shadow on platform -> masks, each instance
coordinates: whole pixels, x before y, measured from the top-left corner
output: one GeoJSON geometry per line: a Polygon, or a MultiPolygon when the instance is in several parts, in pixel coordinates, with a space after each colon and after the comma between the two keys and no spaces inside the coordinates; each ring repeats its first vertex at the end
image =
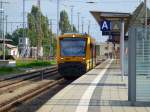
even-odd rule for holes
{"type": "Polygon", "coordinates": [[[128,85],[124,84],[120,84],[116,83],[97,83],[99,84],[93,83],[72,83],[69,85],[73,85],[86,86],[109,86],[114,87],[115,86],[119,87],[120,86],[124,87],[128,85]]]}

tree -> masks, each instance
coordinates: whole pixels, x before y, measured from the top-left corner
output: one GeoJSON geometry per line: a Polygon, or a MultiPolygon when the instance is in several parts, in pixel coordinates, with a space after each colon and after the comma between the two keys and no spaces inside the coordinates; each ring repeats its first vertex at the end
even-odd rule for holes
{"type": "Polygon", "coordinates": [[[37,37],[35,24],[34,20],[34,16],[30,13],[28,15],[28,37],[29,37],[31,42],[31,46],[32,46],[36,47],[37,43],[36,45],[37,42],[36,41],[37,37]]]}
{"type": "Polygon", "coordinates": [[[69,21],[67,12],[64,10],[60,12],[60,20],[59,24],[60,28],[62,34],[70,32],[77,32],[77,31],[74,25],[71,25],[69,21]]]}
{"type": "Polygon", "coordinates": [[[52,34],[52,30],[50,29],[49,28],[49,22],[47,17],[43,16],[42,17],[42,22],[43,20],[42,25],[42,29],[44,38],[43,39],[44,55],[45,56],[49,56],[50,54],[50,38],[52,38],[50,34],[52,34]]]}
{"type": "Polygon", "coordinates": [[[57,36],[54,34],[53,33],[52,40],[53,40],[52,43],[53,52],[53,56],[56,56],[57,42],[57,36]]]}
{"type": "Polygon", "coordinates": [[[36,45],[37,49],[37,57],[40,58],[41,56],[40,52],[41,50],[43,38],[42,26],[42,22],[41,19],[42,21],[42,16],[43,16],[39,8],[40,7],[34,6],[33,6],[31,10],[31,13],[28,14],[28,20],[29,32],[29,36],[31,43],[32,46],[36,45]]]}
{"type": "Polygon", "coordinates": [[[72,32],[78,33],[76,32],[78,32],[75,26],[73,24],[72,28],[72,32]]]}
{"type": "MultiPolygon", "coordinates": [[[[37,47],[38,50],[36,51],[39,52],[39,50],[43,45],[44,56],[49,56],[50,52],[50,35],[52,32],[50,28],[49,30],[49,23],[48,18],[43,15],[38,7],[34,6],[33,6],[31,11],[32,12],[28,14],[28,24],[29,28],[28,35],[31,41],[31,45],[37,47]]],[[[39,54],[36,55],[39,57],[39,54]]]]}
{"type": "Polygon", "coordinates": [[[5,35],[6,40],[7,39],[12,39],[12,35],[8,33],[5,35]]]}
{"type": "MultiPolygon", "coordinates": [[[[18,46],[20,36],[21,37],[23,37],[23,30],[25,29],[21,28],[18,28],[20,29],[16,29],[12,34],[13,35],[9,34],[7,34],[4,36],[8,39],[12,39],[13,42],[12,43],[17,46],[18,46]]],[[[26,28],[25,31],[26,32],[29,30],[26,28]]]]}
{"type": "Polygon", "coordinates": [[[69,32],[71,32],[71,25],[70,25],[67,12],[64,10],[60,12],[60,20],[59,24],[60,28],[62,34],[69,32]]]}
{"type": "MultiPolygon", "coordinates": [[[[57,36],[53,34],[52,29],[49,28],[49,22],[48,17],[44,16],[41,12],[39,8],[37,6],[33,6],[31,11],[32,12],[28,13],[28,19],[27,17],[28,23],[28,28],[25,29],[25,32],[27,32],[27,35],[25,36],[29,37],[30,41],[30,45],[34,47],[37,47],[38,50],[42,47],[43,47],[43,53],[45,57],[46,55],[46,57],[50,55],[50,44],[52,43],[53,49],[56,49],[56,40],[55,36],[57,36]],[[52,42],[49,41],[52,40],[53,40],[53,44],[52,42]]],[[[20,29],[16,29],[12,34],[13,35],[9,34],[7,34],[4,36],[8,39],[12,39],[14,45],[18,45],[19,39],[21,37],[23,37],[23,28],[18,28],[20,29]]],[[[37,56],[39,56],[38,53],[37,56]]],[[[38,52],[40,51],[36,51],[38,52]]]]}

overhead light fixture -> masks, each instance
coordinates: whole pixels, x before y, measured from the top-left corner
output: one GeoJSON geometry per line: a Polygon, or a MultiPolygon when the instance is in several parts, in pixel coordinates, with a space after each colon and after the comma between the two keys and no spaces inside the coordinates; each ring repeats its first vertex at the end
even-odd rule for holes
{"type": "Polygon", "coordinates": [[[98,2],[88,1],[90,2],[85,2],[91,4],[96,3],[98,2]]]}

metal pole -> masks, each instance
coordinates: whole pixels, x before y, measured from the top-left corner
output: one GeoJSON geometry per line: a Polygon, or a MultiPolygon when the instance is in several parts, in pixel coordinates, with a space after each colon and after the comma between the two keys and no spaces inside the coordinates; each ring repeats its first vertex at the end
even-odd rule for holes
{"type": "Polygon", "coordinates": [[[36,1],[39,2],[37,4],[40,10],[41,7],[41,3],[40,0],[36,1]]]}
{"type": "Polygon", "coordinates": [[[145,43],[144,43],[147,38],[147,0],[144,0],[145,10],[145,21],[144,19],[145,23],[145,27],[144,36],[142,40],[143,40],[143,47],[142,45],[143,49],[143,63],[145,59],[144,55],[145,53],[144,49],[145,43]]]}
{"type": "Polygon", "coordinates": [[[7,34],[8,22],[8,15],[6,15],[6,34],[7,34]]]}
{"type": "MultiPolygon", "coordinates": [[[[53,21],[53,19],[51,25],[51,30],[52,32],[51,33],[52,37],[53,37],[53,23],[54,25],[53,21]]],[[[54,43],[54,39],[52,38],[52,43],[53,44],[54,43]]]]}
{"type": "Polygon", "coordinates": [[[147,0],[144,0],[145,8],[145,39],[147,39],[147,15],[148,17],[147,12],[147,0]]]}
{"type": "Polygon", "coordinates": [[[25,23],[24,25],[25,21],[25,0],[23,0],[23,38],[25,38],[25,23]]]}
{"type": "Polygon", "coordinates": [[[88,31],[88,34],[90,34],[90,30],[91,22],[89,19],[88,31]]]}
{"type": "Polygon", "coordinates": [[[80,12],[78,12],[78,34],[80,31],[80,12]]]}
{"type": "Polygon", "coordinates": [[[12,26],[13,28],[13,23],[11,23],[11,34],[13,33],[13,29],[12,26]]]}
{"type": "Polygon", "coordinates": [[[71,8],[71,26],[73,32],[73,10],[74,6],[70,6],[71,8]]]}
{"type": "Polygon", "coordinates": [[[3,41],[3,60],[5,60],[5,38],[4,25],[4,18],[5,20],[4,15],[3,3],[9,3],[7,2],[0,1],[0,9],[1,7],[0,11],[1,9],[0,16],[1,16],[0,19],[1,19],[0,26],[1,34],[3,41]]]}
{"type": "Polygon", "coordinates": [[[121,58],[120,56],[121,62],[121,69],[122,79],[123,82],[124,78],[124,26],[125,22],[124,24],[124,19],[121,19],[121,34],[120,45],[121,43],[120,47],[121,47],[120,51],[121,55],[120,54],[121,58]]]}
{"type": "Polygon", "coordinates": [[[3,41],[3,60],[5,60],[5,41],[4,28],[4,15],[3,2],[1,0],[0,4],[1,12],[1,34],[3,41]]]}
{"type": "Polygon", "coordinates": [[[147,12],[147,0],[144,0],[145,8],[145,39],[147,39],[147,15],[148,17],[147,12]]]}
{"type": "Polygon", "coordinates": [[[147,30],[147,0],[144,0],[145,8],[145,27],[147,30]]]}
{"type": "Polygon", "coordinates": [[[53,56],[53,45],[52,47],[53,42],[52,35],[53,37],[52,32],[52,19],[50,19],[50,27],[51,31],[50,40],[50,56],[53,56]]]}
{"type": "Polygon", "coordinates": [[[84,33],[84,17],[82,17],[82,33],[84,33]]]}
{"type": "Polygon", "coordinates": [[[2,32],[3,44],[3,60],[5,60],[5,38],[4,25],[4,19],[5,21],[4,14],[4,10],[2,13],[2,32]]]}
{"type": "Polygon", "coordinates": [[[0,28],[1,32],[0,33],[2,35],[0,35],[3,40],[2,36],[3,27],[2,29],[3,26],[2,23],[3,25],[3,8],[2,10],[3,6],[3,2],[1,0],[0,5],[0,10],[1,8],[0,13],[0,28]]]}
{"type": "Polygon", "coordinates": [[[60,15],[59,12],[59,0],[57,0],[57,38],[59,35],[59,18],[60,20],[59,15],[60,15]]]}

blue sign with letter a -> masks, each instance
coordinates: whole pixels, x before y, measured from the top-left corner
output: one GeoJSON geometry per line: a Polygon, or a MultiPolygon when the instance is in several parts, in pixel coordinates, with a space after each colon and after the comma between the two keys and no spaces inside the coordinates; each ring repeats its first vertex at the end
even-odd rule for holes
{"type": "Polygon", "coordinates": [[[111,21],[105,20],[104,20],[100,22],[101,31],[110,31],[111,29],[111,21]]]}

